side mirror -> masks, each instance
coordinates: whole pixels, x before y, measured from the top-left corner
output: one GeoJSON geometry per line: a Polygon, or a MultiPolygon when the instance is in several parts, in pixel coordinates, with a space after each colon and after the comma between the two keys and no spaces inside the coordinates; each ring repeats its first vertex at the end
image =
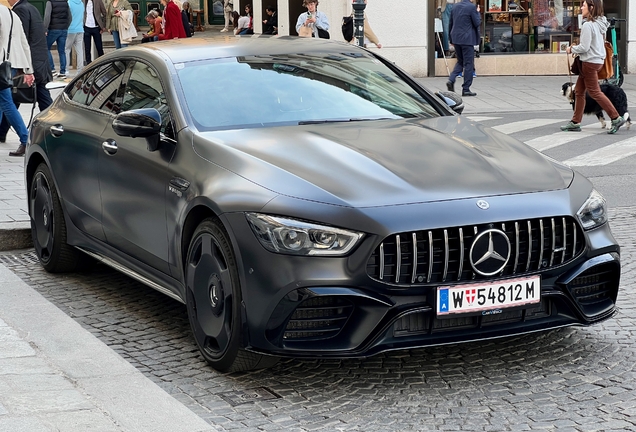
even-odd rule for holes
{"type": "Polygon", "coordinates": [[[140,137],[146,138],[149,152],[157,150],[159,143],[159,135],[161,128],[161,117],[159,112],[153,108],[145,108],[122,112],[116,116],[112,124],[113,129],[118,135],[135,138],[140,137]]]}
{"type": "Polygon", "coordinates": [[[436,95],[454,111],[458,114],[462,114],[465,107],[464,106],[462,98],[457,94],[453,92],[444,91],[442,92],[437,92],[436,95]]]}

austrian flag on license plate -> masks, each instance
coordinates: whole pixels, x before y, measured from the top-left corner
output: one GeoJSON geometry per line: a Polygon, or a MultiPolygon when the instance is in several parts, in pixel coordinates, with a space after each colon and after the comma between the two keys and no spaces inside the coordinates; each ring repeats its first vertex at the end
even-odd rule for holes
{"type": "Polygon", "coordinates": [[[481,312],[486,315],[490,311],[540,302],[541,282],[540,276],[531,276],[533,277],[502,280],[494,282],[438,287],[437,294],[437,315],[446,315],[462,313],[481,312]]]}

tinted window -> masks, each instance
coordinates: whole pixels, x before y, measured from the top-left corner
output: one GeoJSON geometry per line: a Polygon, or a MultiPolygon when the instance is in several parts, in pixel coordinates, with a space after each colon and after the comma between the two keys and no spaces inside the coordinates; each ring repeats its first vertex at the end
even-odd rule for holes
{"type": "Polygon", "coordinates": [[[327,53],[311,53],[266,55],[191,62],[178,66],[179,79],[185,94],[187,106],[195,121],[197,128],[207,130],[286,124],[328,120],[334,120],[424,117],[436,117],[440,114],[427,98],[419,93],[391,69],[369,54],[357,52],[327,53]]]}
{"type": "Polygon", "coordinates": [[[145,63],[139,62],[135,62],[130,77],[127,82],[121,106],[122,111],[145,108],[154,108],[158,110],[162,119],[162,132],[166,133],[170,126],[170,118],[169,109],[161,82],[155,69],[145,63]]]}
{"type": "Polygon", "coordinates": [[[97,71],[93,70],[83,74],[74,83],[74,85],[66,92],[73,101],[81,104],[85,104],[87,100],[92,85],[92,81],[93,77],[97,71]]]}
{"type": "Polygon", "coordinates": [[[103,65],[85,74],[76,81],[74,85],[68,92],[69,96],[75,102],[86,105],[109,112],[118,113],[119,109],[120,97],[123,93],[121,86],[123,74],[125,70],[125,63],[118,61],[103,65]]]}

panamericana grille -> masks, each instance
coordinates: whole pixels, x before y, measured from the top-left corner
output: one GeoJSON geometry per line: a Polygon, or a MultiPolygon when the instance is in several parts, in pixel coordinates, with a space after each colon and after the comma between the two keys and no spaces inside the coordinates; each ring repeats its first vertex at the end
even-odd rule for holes
{"type": "Polygon", "coordinates": [[[339,296],[322,296],[308,299],[302,302],[296,309],[289,320],[284,332],[283,338],[288,341],[304,341],[326,339],[336,336],[344,326],[353,311],[353,306],[350,301],[339,296]]]}
{"type": "Polygon", "coordinates": [[[367,263],[367,273],[373,279],[393,285],[404,286],[434,284],[478,280],[488,278],[474,273],[469,260],[470,248],[475,237],[484,230],[494,228],[502,230],[508,237],[511,247],[510,259],[501,273],[495,277],[509,276],[547,269],[567,263],[584,251],[585,246],[583,234],[580,227],[571,216],[540,218],[506,222],[401,233],[387,237],[373,252],[367,263]]]}
{"type": "Polygon", "coordinates": [[[601,303],[605,303],[608,299],[612,299],[617,288],[620,271],[614,263],[608,263],[595,266],[587,270],[571,281],[568,286],[572,294],[580,305],[584,308],[593,306],[601,303]]]}
{"type": "Polygon", "coordinates": [[[403,337],[421,334],[425,334],[478,328],[532,320],[546,317],[551,314],[551,304],[549,300],[544,299],[539,303],[524,309],[517,309],[496,314],[484,316],[477,315],[437,318],[435,317],[433,312],[416,312],[408,314],[396,320],[393,326],[393,333],[394,337],[403,337]]]}

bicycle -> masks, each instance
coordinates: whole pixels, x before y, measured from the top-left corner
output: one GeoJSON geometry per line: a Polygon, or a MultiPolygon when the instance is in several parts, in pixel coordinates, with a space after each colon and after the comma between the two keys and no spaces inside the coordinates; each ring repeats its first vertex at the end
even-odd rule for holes
{"type": "Polygon", "coordinates": [[[624,77],[622,72],[620,69],[620,65],[618,55],[618,50],[616,32],[616,23],[620,21],[626,21],[626,19],[610,18],[610,25],[609,29],[611,32],[612,45],[614,54],[613,55],[612,64],[614,72],[614,75],[610,78],[601,81],[602,84],[608,84],[615,85],[621,87],[623,83],[624,77]]]}

